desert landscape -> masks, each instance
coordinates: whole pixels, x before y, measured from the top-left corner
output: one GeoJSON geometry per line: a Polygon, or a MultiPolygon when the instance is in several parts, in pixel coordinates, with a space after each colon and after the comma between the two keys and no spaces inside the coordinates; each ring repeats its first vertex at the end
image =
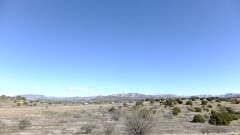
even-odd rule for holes
{"type": "Polygon", "coordinates": [[[0,135],[240,135],[240,0],[0,0],[0,135]]]}
{"type": "Polygon", "coordinates": [[[213,134],[240,135],[240,98],[219,98],[215,97],[203,98],[194,97],[188,98],[147,99],[131,101],[101,101],[97,102],[85,101],[53,101],[43,100],[29,101],[25,98],[20,96],[16,97],[11,97],[1,96],[0,121],[0,134],[13,135],[49,135],[53,134],[70,135],[85,134],[104,135],[126,135],[130,134],[137,135],[142,135],[146,134],[153,135],[168,135],[172,134],[183,135],[188,134],[192,135],[205,134],[213,134]],[[219,113],[218,117],[213,117],[213,113],[219,113]]]}

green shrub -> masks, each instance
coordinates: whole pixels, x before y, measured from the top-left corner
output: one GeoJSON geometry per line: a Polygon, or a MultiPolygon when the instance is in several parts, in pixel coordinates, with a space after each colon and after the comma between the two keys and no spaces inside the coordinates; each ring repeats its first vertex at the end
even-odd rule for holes
{"type": "Polygon", "coordinates": [[[211,101],[215,98],[211,97],[208,97],[207,100],[209,101],[211,101]]]}
{"type": "Polygon", "coordinates": [[[198,107],[195,107],[195,111],[198,112],[202,112],[202,108],[198,107]]]}
{"type": "Polygon", "coordinates": [[[202,105],[207,105],[208,101],[204,100],[201,101],[202,105]]]}
{"type": "Polygon", "coordinates": [[[109,110],[109,112],[116,112],[116,108],[115,107],[111,107],[109,110]]]}
{"type": "Polygon", "coordinates": [[[190,100],[186,102],[186,105],[191,105],[192,106],[193,105],[192,100],[191,102],[190,100]]]}
{"type": "Polygon", "coordinates": [[[209,112],[210,110],[207,108],[205,108],[205,111],[209,112]]]}
{"type": "Polygon", "coordinates": [[[193,118],[192,122],[197,123],[204,123],[206,121],[204,119],[201,115],[197,114],[199,115],[195,115],[193,118]]]}
{"type": "Polygon", "coordinates": [[[181,98],[181,100],[186,100],[186,98],[181,98]]]}
{"type": "Polygon", "coordinates": [[[21,105],[21,103],[17,103],[17,106],[20,107],[21,105]]]}
{"type": "Polygon", "coordinates": [[[196,96],[192,96],[191,99],[193,101],[197,100],[198,99],[200,98],[196,96]]]}
{"type": "Polygon", "coordinates": [[[123,105],[125,107],[129,106],[128,105],[128,104],[124,102],[123,105]]]}
{"type": "Polygon", "coordinates": [[[142,106],[143,105],[143,101],[137,101],[136,104],[136,106],[140,106],[141,105],[142,106]]]}
{"type": "Polygon", "coordinates": [[[221,100],[219,98],[214,101],[217,102],[221,103],[221,100]]]}
{"type": "Polygon", "coordinates": [[[209,105],[206,107],[211,108],[212,108],[212,105],[209,105]]]}
{"type": "Polygon", "coordinates": [[[178,107],[174,107],[172,111],[173,115],[178,115],[181,111],[182,110],[178,107]]]}
{"type": "Polygon", "coordinates": [[[168,99],[166,99],[165,104],[166,106],[170,106],[170,107],[174,106],[175,102],[176,104],[175,100],[174,100],[170,98],[168,99]]]}
{"type": "Polygon", "coordinates": [[[209,121],[209,124],[216,125],[229,125],[232,120],[233,120],[231,115],[227,112],[218,112],[212,111],[211,114],[209,121]]]}
{"type": "Polygon", "coordinates": [[[182,104],[184,102],[180,99],[175,99],[175,100],[178,104],[182,104]]]}

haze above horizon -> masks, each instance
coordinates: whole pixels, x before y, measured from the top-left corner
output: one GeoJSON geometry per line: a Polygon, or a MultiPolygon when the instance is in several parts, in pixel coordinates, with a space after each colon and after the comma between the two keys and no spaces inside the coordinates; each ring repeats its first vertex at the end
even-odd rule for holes
{"type": "Polygon", "coordinates": [[[240,0],[214,0],[210,1],[204,0],[200,1],[192,0],[161,0],[144,1],[140,0],[128,0],[122,1],[104,0],[100,1],[94,0],[50,0],[25,0],[21,1],[15,0],[0,0],[0,93],[11,96],[22,94],[40,94],[48,96],[63,96],[67,97],[74,96],[86,96],[107,95],[121,93],[164,94],[189,95],[209,94],[216,95],[231,93],[240,93],[240,10],[240,0]]]}

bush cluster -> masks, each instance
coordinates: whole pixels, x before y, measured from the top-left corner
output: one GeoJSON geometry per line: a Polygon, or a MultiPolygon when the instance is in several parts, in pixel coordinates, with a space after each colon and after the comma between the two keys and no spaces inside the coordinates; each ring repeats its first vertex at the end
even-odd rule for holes
{"type": "Polygon", "coordinates": [[[209,124],[216,125],[229,125],[232,120],[233,120],[231,115],[229,113],[225,112],[218,112],[212,111],[211,114],[209,121],[209,124]]]}

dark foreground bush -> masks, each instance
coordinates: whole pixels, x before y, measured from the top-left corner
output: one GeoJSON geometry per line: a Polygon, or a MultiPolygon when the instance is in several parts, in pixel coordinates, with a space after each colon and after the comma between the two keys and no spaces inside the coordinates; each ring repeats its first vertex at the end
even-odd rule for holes
{"type": "Polygon", "coordinates": [[[216,125],[229,125],[232,120],[233,120],[231,115],[227,112],[218,112],[212,111],[211,114],[209,121],[209,124],[216,125]]]}
{"type": "Polygon", "coordinates": [[[148,114],[146,118],[146,115],[142,115],[142,112],[141,111],[137,111],[137,112],[132,113],[128,115],[126,119],[126,123],[125,123],[126,125],[128,134],[137,135],[143,135],[148,134],[155,125],[155,122],[153,118],[149,115],[148,114]]]}
{"type": "Polygon", "coordinates": [[[205,122],[204,118],[200,115],[195,115],[193,118],[192,122],[197,123],[204,123],[205,122]]]}

